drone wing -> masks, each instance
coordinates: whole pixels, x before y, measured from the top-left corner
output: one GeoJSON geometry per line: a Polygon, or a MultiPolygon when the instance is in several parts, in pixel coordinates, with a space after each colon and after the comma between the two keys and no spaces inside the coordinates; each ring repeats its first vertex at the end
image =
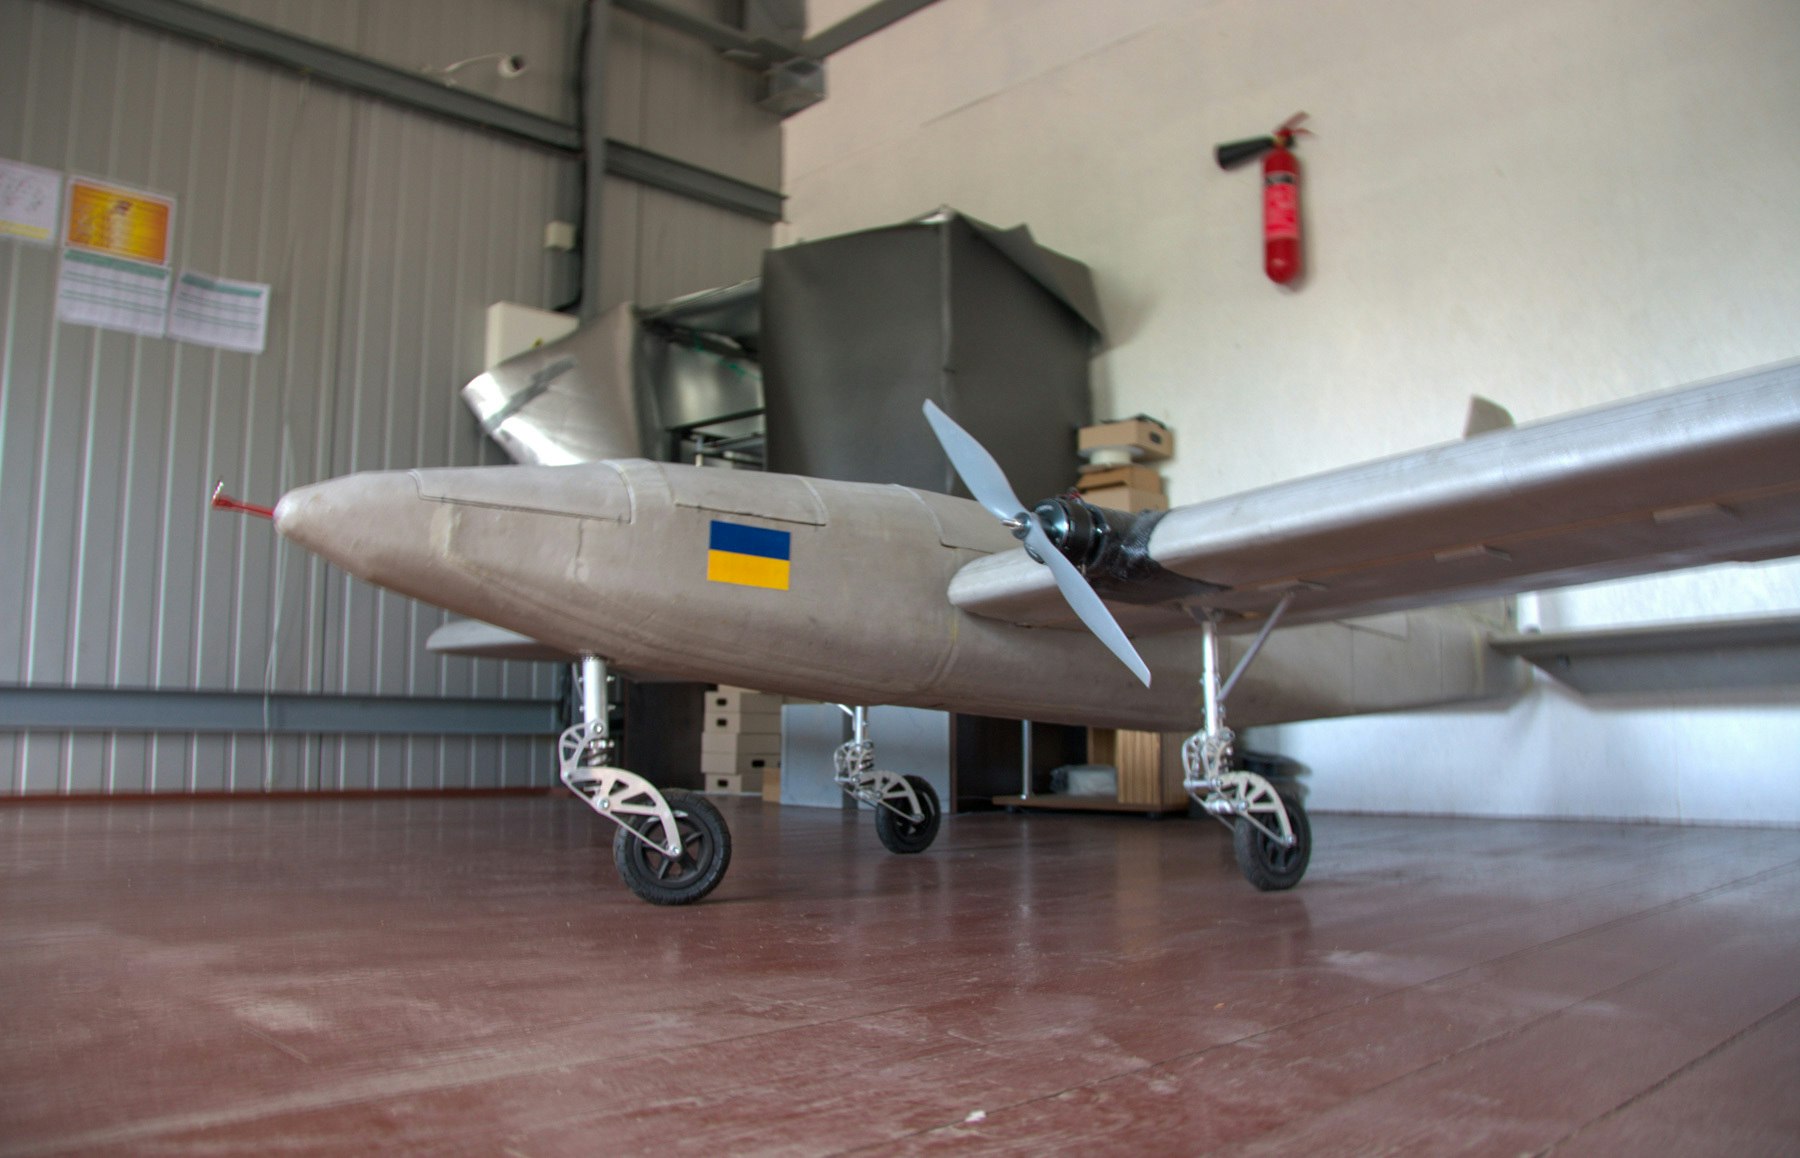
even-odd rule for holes
{"type": "MultiPolygon", "coordinates": [[[[1729,561],[1755,561],[1800,554],[1800,365],[1796,361],[1175,509],[1156,524],[1148,552],[1164,570],[1195,581],[1197,590],[1125,618],[1139,630],[1178,626],[1193,610],[1214,610],[1251,625],[1294,591],[1286,623],[1346,618],[1729,561]]],[[[1056,607],[1042,571],[1016,550],[971,563],[953,581],[949,597],[962,609],[1022,623],[1056,625],[1068,617],[1056,607]]]]}

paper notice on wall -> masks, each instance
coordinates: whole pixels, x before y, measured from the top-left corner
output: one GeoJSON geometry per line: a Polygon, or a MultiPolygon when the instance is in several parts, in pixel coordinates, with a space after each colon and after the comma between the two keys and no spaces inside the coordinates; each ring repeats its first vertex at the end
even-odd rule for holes
{"type": "Polygon", "coordinates": [[[62,240],[63,254],[57,292],[57,318],[62,321],[161,337],[166,329],[171,275],[168,267],[175,202],[162,195],[74,176],[69,181],[62,240]]]}
{"type": "Polygon", "coordinates": [[[58,172],[0,158],[0,235],[46,244],[54,242],[61,204],[62,175],[58,172]]]}
{"type": "Polygon", "coordinates": [[[168,309],[170,272],[161,266],[65,248],[57,290],[57,318],[61,321],[160,337],[164,334],[168,309]]]}
{"type": "Polygon", "coordinates": [[[192,343],[252,353],[262,353],[265,346],[270,287],[265,284],[221,279],[184,270],[176,280],[170,304],[167,331],[169,337],[192,343]]]}
{"type": "Polygon", "coordinates": [[[69,183],[69,206],[64,236],[64,245],[91,253],[167,267],[175,206],[174,199],[144,191],[74,176],[69,183]]]}

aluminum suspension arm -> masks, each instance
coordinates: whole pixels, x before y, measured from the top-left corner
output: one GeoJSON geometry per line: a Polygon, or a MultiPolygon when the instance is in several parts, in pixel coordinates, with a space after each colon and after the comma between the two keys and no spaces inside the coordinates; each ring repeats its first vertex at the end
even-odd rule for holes
{"type": "Polygon", "coordinates": [[[639,775],[607,764],[606,675],[604,661],[586,654],[579,665],[577,679],[580,691],[583,719],[565,730],[559,739],[559,764],[561,781],[598,814],[614,822],[640,842],[666,856],[678,857],[683,853],[681,839],[672,810],[659,790],[639,775]],[[660,843],[627,821],[633,817],[654,817],[661,826],[662,839],[660,843]]]}
{"type": "Polygon", "coordinates": [[[871,807],[885,809],[913,823],[923,822],[925,815],[924,809],[912,787],[903,776],[875,770],[874,744],[869,734],[868,707],[838,704],[839,708],[852,720],[852,738],[837,748],[834,754],[835,781],[848,796],[871,807]]]}

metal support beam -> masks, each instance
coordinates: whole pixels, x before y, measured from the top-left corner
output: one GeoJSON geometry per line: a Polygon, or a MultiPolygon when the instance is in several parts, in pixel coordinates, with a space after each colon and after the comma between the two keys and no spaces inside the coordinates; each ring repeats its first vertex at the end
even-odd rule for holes
{"type": "Polygon", "coordinates": [[[799,46],[799,55],[815,59],[823,59],[931,4],[936,0],[877,0],[853,15],[813,36],[806,38],[799,46]]]}
{"type": "Polygon", "coordinates": [[[497,736],[553,736],[560,728],[558,701],[313,695],[286,693],[216,692],[143,689],[0,687],[0,732],[30,731],[163,733],[339,734],[497,736]]]}
{"type": "Polygon", "coordinates": [[[799,54],[793,46],[748,34],[741,29],[712,20],[656,0],[612,0],[617,8],[702,42],[742,64],[763,68],[791,59],[799,54]]]}
{"type": "Polygon", "coordinates": [[[682,195],[694,200],[765,221],[776,222],[782,219],[783,194],[614,140],[608,139],[606,146],[606,170],[609,174],[682,195]]]}
{"type": "MultiPolygon", "coordinates": [[[[117,17],[260,60],[330,84],[574,156],[584,152],[580,127],[446,85],[432,78],[184,0],[78,0],[88,6],[117,17]]],[[[766,221],[780,220],[782,197],[778,192],[611,140],[605,140],[605,172],[766,221]]]]}
{"type": "Polygon", "coordinates": [[[778,43],[796,45],[804,38],[807,22],[807,0],[741,0],[741,19],[737,22],[746,34],[771,40],[778,43]]]}
{"type": "Polygon", "coordinates": [[[748,66],[767,69],[798,59],[820,61],[840,50],[883,29],[925,7],[936,0],[877,0],[839,23],[796,44],[750,34],[741,29],[702,17],[659,0],[612,0],[616,8],[691,37],[748,66]]]}
{"type": "Polygon", "coordinates": [[[184,0],[80,0],[88,6],[131,21],[274,64],[332,84],[566,152],[579,152],[581,143],[575,126],[447,85],[438,80],[184,0]]]}
{"type": "MultiPolygon", "coordinates": [[[[672,6],[664,0],[611,0],[617,8],[703,42],[718,51],[724,58],[762,72],[762,88],[757,105],[785,118],[826,98],[825,58],[889,26],[929,4],[935,0],[878,0],[841,22],[799,43],[757,35],[672,6]]],[[[763,19],[762,26],[774,26],[777,22],[763,19]]]]}

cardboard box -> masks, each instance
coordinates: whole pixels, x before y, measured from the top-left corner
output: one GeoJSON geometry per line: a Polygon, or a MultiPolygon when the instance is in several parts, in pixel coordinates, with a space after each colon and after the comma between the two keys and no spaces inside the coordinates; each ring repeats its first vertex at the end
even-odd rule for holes
{"type": "Polygon", "coordinates": [[[762,774],[762,782],[761,795],[764,803],[780,804],[780,793],[781,775],[779,766],[765,770],[762,774]]]}
{"type": "Polygon", "coordinates": [[[711,753],[732,756],[747,753],[778,758],[781,751],[781,737],[779,733],[737,733],[703,732],[701,750],[703,755],[711,753]]]}
{"type": "Polygon", "coordinates": [[[781,696],[754,690],[727,686],[720,686],[707,694],[706,707],[709,713],[720,710],[735,710],[753,712],[778,712],[784,700],[781,696]]]}
{"type": "Polygon", "coordinates": [[[707,773],[704,778],[703,792],[710,794],[740,795],[747,794],[760,794],[763,790],[761,773],[707,773]]]}
{"type": "Polygon", "coordinates": [[[1095,506],[1130,512],[1146,510],[1167,510],[1169,505],[1167,496],[1161,493],[1141,490],[1126,486],[1112,486],[1081,491],[1082,497],[1095,506]]]}
{"type": "Polygon", "coordinates": [[[1089,464],[1082,467],[1077,483],[1077,489],[1085,494],[1088,490],[1114,486],[1124,486],[1147,492],[1162,493],[1164,489],[1162,475],[1152,467],[1133,464],[1115,465],[1089,464]]]}
{"type": "Polygon", "coordinates": [[[710,709],[706,717],[703,732],[711,734],[779,734],[781,729],[781,715],[779,709],[772,711],[747,711],[736,709],[710,709]]]}
{"type": "Polygon", "coordinates": [[[1117,769],[1117,799],[1120,804],[1167,808],[1185,805],[1187,798],[1183,785],[1184,771],[1180,757],[1185,735],[1096,728],[1089,730],[1089,761],[1114,765],[1117,769]]]}
{"type": "Polygon", "coordinates": [[[1130,450],[1134,459],[1153,460],[1166,459],[1174,453],[1174,434],[1167,426],[1153,419],[1140,415],[1135,418],[1099,424],[1081,428],[1078,437],[1078,450],[1084,454],[1101,449],[1120,448],[1130,450]]]}
{"type": "Polygon", "coordinates": [[[780,760],[778,755],[754,753],[742,753],[736,754],[703,752],[701,756],[701,770],[704,776],[761,774],[766,771],[779,768],[780,760]]]}

